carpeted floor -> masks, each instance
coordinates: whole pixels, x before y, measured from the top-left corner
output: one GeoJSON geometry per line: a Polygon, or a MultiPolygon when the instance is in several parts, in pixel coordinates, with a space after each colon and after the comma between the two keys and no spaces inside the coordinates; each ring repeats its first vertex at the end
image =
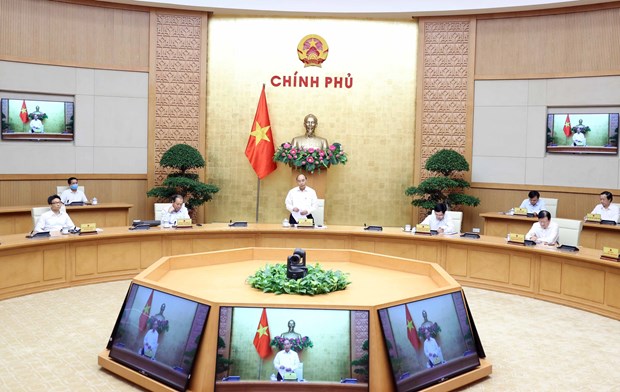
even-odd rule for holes
{"type": "MultiPolygon", "coordinates": [[[[620,391],[620,322],[615,320],[571,308],[523,297],[470,288],[464,288],[467,298],[489,360],[493,365],[492,376],[463,389],[469,391],[620,391]]],[[[98,367],[97,356],[105,346],[127,290],[130,281],[122,281],[63,289],[0,301],[0,377],[0,391],[135,391],[141,389],[98,367]]]]}

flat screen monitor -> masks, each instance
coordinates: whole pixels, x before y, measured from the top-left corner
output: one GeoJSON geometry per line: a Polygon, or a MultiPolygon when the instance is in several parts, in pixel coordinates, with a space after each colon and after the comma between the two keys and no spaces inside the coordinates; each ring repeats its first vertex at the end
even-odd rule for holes
{"type": "Polygon", "coordinates": [[[601,108],[575,108],[569,111],[555,108],[547,116],[546,152],[551,153],[588,154],[598,154],[617,155],[618,149],[619,113],[600,113],[601,108]]]}
{"type": "Polygon", "coordinates": [[[473,331],[463,294],[459,291],[403,304],[396,305],[379,310],[379,317],[392,371],[393,378],[397,391],[417,391],[442,382],[476,368],[480,363],[476,340],[478,336],[473,331]]]}
{"type": "Polygon", "coordinates": [[[109,357],[119,363],[178,391],[185,391],[188,386],[196,356],[211,306],[166,293],[158,290],[132,283],[126,297],[108,343],[109,357]]]}
{"type": "Polygon", "coordinates": [[[50,141],[74,141],[74,106],[73,97],[61,97],[62,100],[55,96],[48,99],[31,99],[27,97],[19,98],[0,98],[1,126],[1,136],[3,140],[50,141]]]}
{"type": "Polygon", "coordinates": [[[220,307],[218,356],[216,366],[216,380],[215,391],[220,390],[223,382],[236,380],[264,383],[284,381],[311,383],[352,383],[368,388],[369,329],[369,312],[364,310],[303,309],[287,308],[232,307],[220,307]],[[287,343],[291,346],[288,353],[286,349],[287,343]],[[295,365],[289,366],[291,360],[295,365]]]}

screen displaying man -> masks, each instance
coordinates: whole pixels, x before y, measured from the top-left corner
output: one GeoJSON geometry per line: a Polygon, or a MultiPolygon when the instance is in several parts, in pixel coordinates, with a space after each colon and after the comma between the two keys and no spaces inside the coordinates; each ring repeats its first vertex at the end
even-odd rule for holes
{"type": "Polygon", "coordinates": [[[299,366],[299,359],[298,355],[295,351],[291,350],[292,344],[287,338],[284,343],[284,349],[278,352],[275,357],[273,362],[274,366],[278,373],[277,376],[277,380],[280,381],[284,379],[286,373],[290,373],[294,372],[299,366]]]}
{"type": "Polygon", "coordinates": [[[527,209],[527,212],[536,214],[541,211],[546,209],[545,202],[540,199],[540,192],[533,190],[528,193],[528,199],[524,199],[519,208],[523,208],[527,209]]]}
{"type": "Polygon", "coordinates": [[[56,195],[49,196],[47,201],[50,206],[50,210],[42,214],[37,221],[34,230],[36,232],[60,231],[64,228],[74,228],[75,226],[67,213],[62,208],[62,203],[60,197],[56,195]]]}
{"type": "Polygon", "coordinates": [[[70,177],[67,181],[69,188],[63,191],[60,196],[62,202],[66,205],[68,205],[74,202],[78,202],[87,203],[88,201],[87,197],[86,197],[85,193],[78,189],[79,188],[78,183],[78,179],[75,177],[70,177]]]}
{"type": "Polygon", "coordinates": [[[611,192],[607,191],[603,191],[599,196],[600,204],[596,205],[591,213],[594,214],[600,214],[601,220],[605,220],[617,222],[620,217],[620,210],[616,204],[612,204],[613,196],[611,192]]]}
{"type": "Polygon", "coordinates": [[[547,210],[543,210],[538,213],[538,222],[534,223],[526,235],[526,239],[534,241],[537,243],[541,243],[545,245],[554,245],[557,243],[559,236],[559,227],[557,223],[551,221],[551,215],[547,210]]]}
{"type": "Polygon", "coordinates": [[[285,200],[286,209],[290,212],[289,221],[290,224],[297,224],[300,219],[313,219],[312,212],[318,207],[318,199],[315,191],[306,185],[307,180],[305,174],[299,174],[296,179],[298,186],[289,191],[285,200]]]}
{"type": "Polygon", "coordinates": [[[454,224],[450,218],[446,215],[447,207],[444,203],[439,203],[434,207],[433,212],[425,218],[421,223],[422,224],[429,225],[431,230],[437,231],[438,233],[451,234],[455,234],[456,232],[454,224]]]}
{"type": "Polygon", "coordinates": [[[190,219],[189,213],[187,209],[184,204],[184,199],[182,195],[177,195],[172,196],[172,205],[162,211],[162,221],[170,223],[174,225],[180,219],[190,219]]]}

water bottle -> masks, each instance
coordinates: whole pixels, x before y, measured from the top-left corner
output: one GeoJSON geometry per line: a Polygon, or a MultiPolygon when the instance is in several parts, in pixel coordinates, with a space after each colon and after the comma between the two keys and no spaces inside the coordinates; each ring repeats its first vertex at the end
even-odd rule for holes
{"type": "Polygon", "coordinates": [[[97,205],[98,202],[96,197],[93,197],[92,201],[92,205],[97,205]]]}

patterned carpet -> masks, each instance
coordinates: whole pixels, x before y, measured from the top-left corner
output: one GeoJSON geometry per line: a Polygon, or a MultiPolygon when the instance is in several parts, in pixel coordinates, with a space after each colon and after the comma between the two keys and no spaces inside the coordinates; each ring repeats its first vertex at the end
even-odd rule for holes
{"type": "MultiPolygon", "coordinates": [[[[567,307],[518,296],[471,288],[465,288],[466,294],[489,361],[494,365],[491,377],[462,389],[469,391],[620,391],[620,322],[615,320],[567,307]]],[[[0,391],[136,391],[141,389],[98,367],[97,356],[105,346],[130,282],[122,281],[63,289],[0,301],[0,322],[3,332],[0,336],[0,391]]]]}

